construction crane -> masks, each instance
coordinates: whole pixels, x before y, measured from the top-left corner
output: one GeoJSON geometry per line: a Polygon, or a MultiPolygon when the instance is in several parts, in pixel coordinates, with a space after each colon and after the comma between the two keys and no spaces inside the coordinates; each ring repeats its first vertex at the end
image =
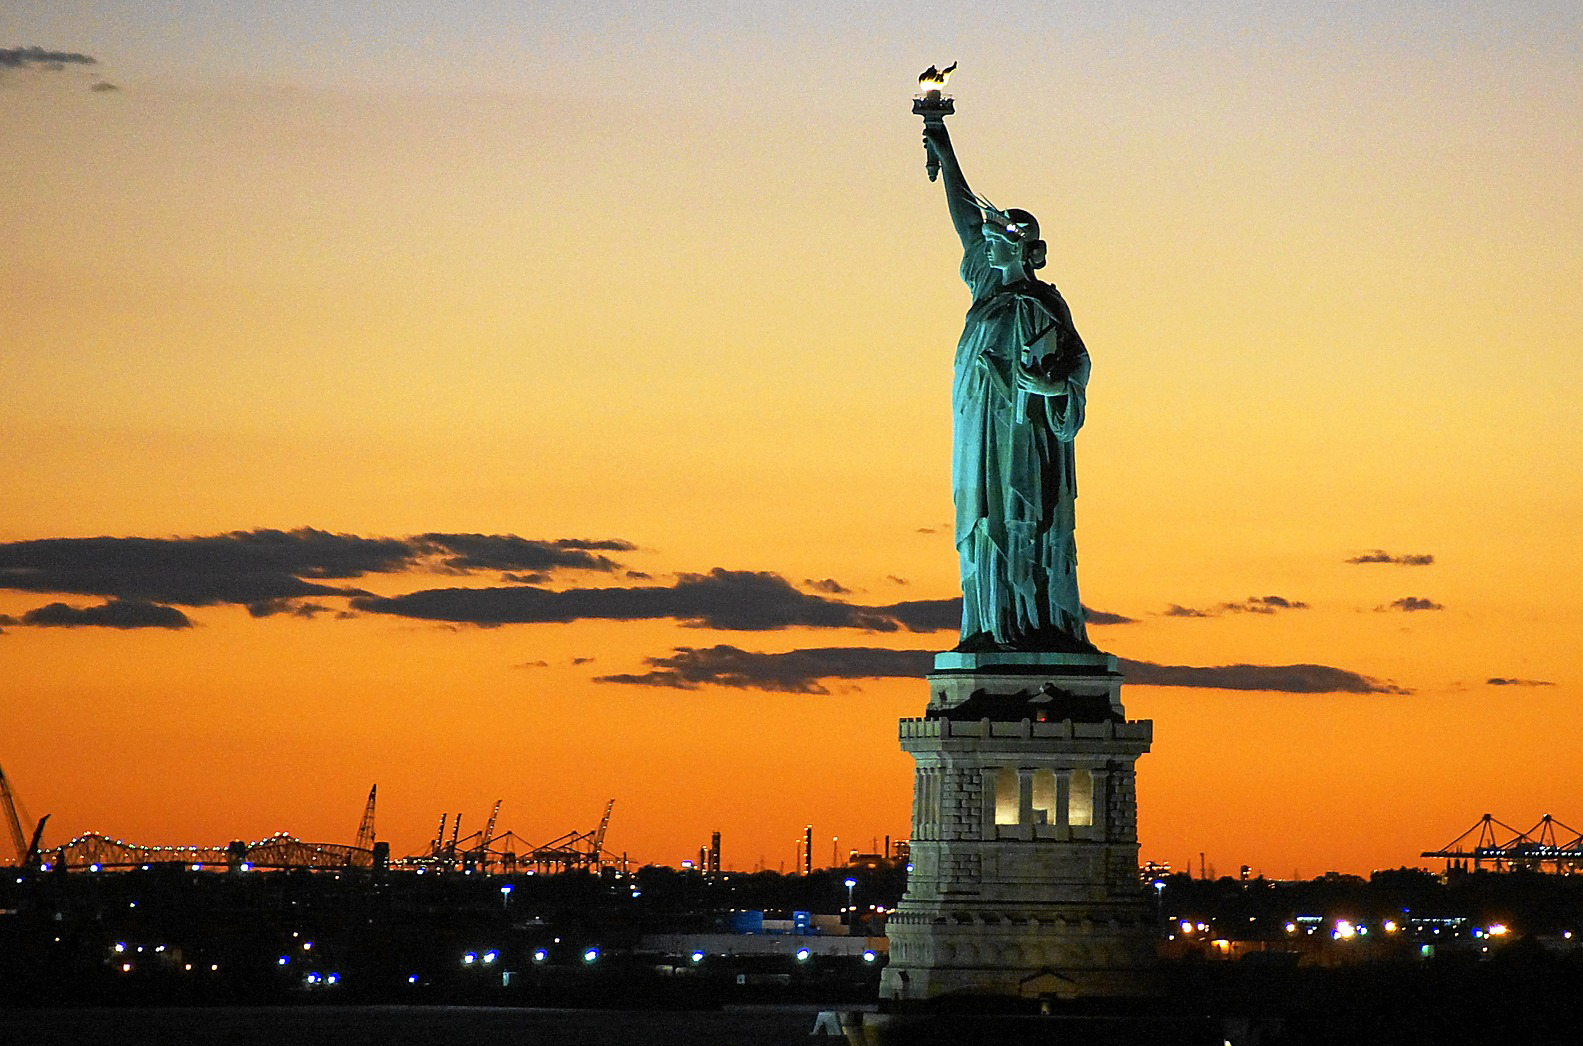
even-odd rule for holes
{"type": "Polygon", "coordinates": [[[0,766],[0,805],[3,805],[4,813],[14,849],[19,863],[25,864],[28,850],[28,843],[22,827],[18,812],[16,800],[9,781],[0,766]]]}
{"type": "Polygon", "coordinates": [[[488,872],[490,864],[488,848],[493,838],[495,826],[503,799],[497,799],[487,823],[486,827],[480,838],[474,853],[476,862],[480,870],[488,872]]]}
{"type": "Polygon", "coordinates": [[[615,800],[611,799],[607,804],[600,826],[595,830],[581,833],[571,832],[532,850],[527,858],[537,870],[548,873],[561,872],[577,869],[585,869],[597,873],[603,862],[603,842],[615,800]]]}
{"type": "Polygon", "coordinates": [[[377,783],[370,790],[359,826],[355,844],[359,849],[372,850],[375,838],[375,812],[377,788],[377,783]]]}
{"type": "Polygon", "coordinates": [[[30,867],[35,864],[44,827],[50,815],[46,814],[35,823],[30,840],[24,833],[23,823],[29,820],[3,771],[0,767],[0,802],[20,867],[30,867]]]}
{"type": "Polygon", "coordinates": [[[51,815],[47,814],[38,820],[22,863],[24,867],[31,868],[36,866],[40,861],[40,845],[43,832],[46,823],[51,815]]]}
{"type": "Polygon", "coordinates": [[[437,859],[442,855],[443,851],[445,833],[445,829],[448,817],[448,813],[442,813],[436,838],[433,845],[432,852],[432,856],[437,859]]]}
{"type": "Polygon", "coordinates": [[[611,798],[608,802],[602,819],[591,846],[592,856],[596,866],[602,862],[603,844],[608,827],[615,799],[611,798]]]}

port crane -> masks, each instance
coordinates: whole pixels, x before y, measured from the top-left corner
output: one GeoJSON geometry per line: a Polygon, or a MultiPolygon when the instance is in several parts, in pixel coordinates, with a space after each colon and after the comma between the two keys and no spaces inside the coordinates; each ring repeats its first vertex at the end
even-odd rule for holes
{"type": "Polygon", "coordinates": [[[20,812],[20,804],[2,767],[0,767],[0,801],[19,867],[30,867],[37,862],[40,842],[44,827],[50,815],[46,814],[35,823],[30,838],[24,833],[23,822],[28,819],[25,812],[20,812]]]}

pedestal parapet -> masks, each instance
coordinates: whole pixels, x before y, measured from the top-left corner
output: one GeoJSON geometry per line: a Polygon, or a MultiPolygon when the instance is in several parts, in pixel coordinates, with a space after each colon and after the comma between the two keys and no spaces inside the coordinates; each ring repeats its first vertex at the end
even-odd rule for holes
{"type": "Polygon", "coordinates": [[[1155,925],[1139,879],[1134,761],[1151,747],[1152,723],[1126,720],[1119,695],[1123,679],[1111,654],[973,653],[938,654],[924,717],[900,720],[900,746],[916,760],[910,871],[907,894],[887,923],[891,957],[881,984],[881,1005],[898,1008],[946,994],[1062,998],[1147,994],[1154,957],[1155,925]]]}

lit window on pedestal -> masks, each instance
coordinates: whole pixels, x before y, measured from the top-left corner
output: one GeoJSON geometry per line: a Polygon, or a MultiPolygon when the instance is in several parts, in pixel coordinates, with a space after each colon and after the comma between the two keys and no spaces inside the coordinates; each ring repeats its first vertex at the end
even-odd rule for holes
{"type": "Polygon", "coordinates": [[[1072,772],[1070,782],[1069,805],[1069,823],[1074,826],[1085,826],[1093,824],[1093,781],[1090,771],[1078,769],[1072,772]]]}
{"type": "Polygon", "coordinates": [[[1019,821],[1019,800],[1017,775],[1015,771],[1009,768],[1000,768],[995,775],[995,824],[1000,825],[1016,825],[1019,821]]]}
{"type": "Polygon", "coordinates": [[[1053,771],[1046,769],[1037,769],[1032,778],[1032,805],[1035,823],[1053,824],[1057,822],[1056,811],[1056,783],[1053,771]]]}

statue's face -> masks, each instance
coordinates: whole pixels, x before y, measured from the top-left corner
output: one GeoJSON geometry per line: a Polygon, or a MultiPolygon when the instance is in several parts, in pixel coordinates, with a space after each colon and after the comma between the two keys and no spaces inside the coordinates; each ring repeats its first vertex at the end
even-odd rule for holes
{"type": "Polygon", "coordinates": [[[1020,240],[1010,237],[1002,227],[986,222],[982,227],[987,259],[990,266],[1005,271],[1020,271],[1024,265],[1023,248],[1020,240]]]}

